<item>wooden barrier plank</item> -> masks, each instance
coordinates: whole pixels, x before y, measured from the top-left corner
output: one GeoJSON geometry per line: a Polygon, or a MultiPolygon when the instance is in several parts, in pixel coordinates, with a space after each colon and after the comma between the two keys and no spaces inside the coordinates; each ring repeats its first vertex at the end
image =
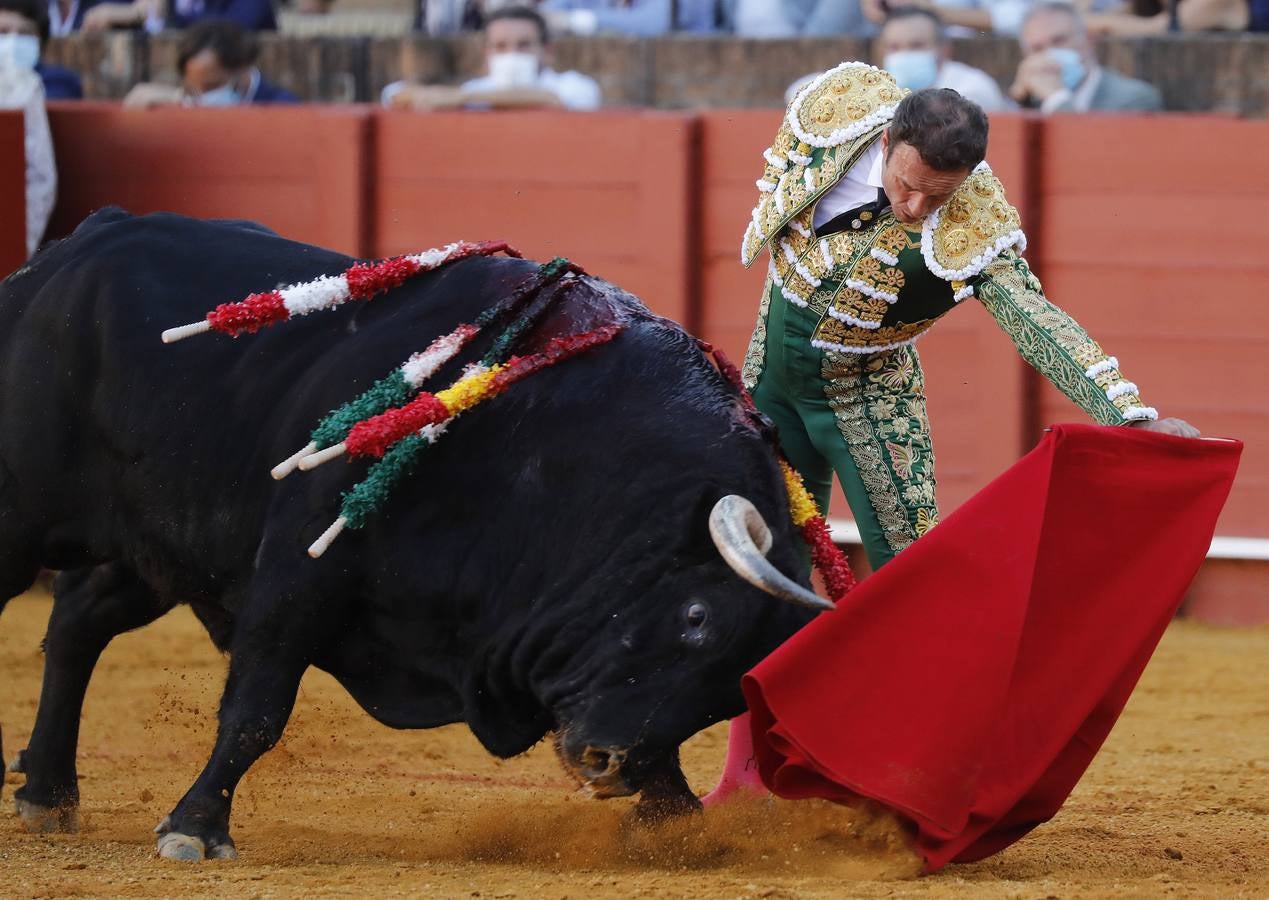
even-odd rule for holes
{"type": "Polygon", "coordinates": [[[16,269],[26,260],[26,190],[25,183],[24,114],[22,110],[0,110],[0,197],[5,197],[3,214],[0,218],[0,279],[16,269]]]}
{"type": "Polygon", "coordinates": [[[105,205],[118,205],[138,214],[163,210],[204,218],[243,218],[258,221],[288,237],[356,255],[364,253],[365,187],[370,113],[349,107],[256,107],[227,110],[178,108],[127,110],[108,104],[50,103],[50,116],[60,177],[59,201],[49,231],[54,236],[67,234],[90,212],[105,205]]]}
{"type": "MultiPolygon", "coordinates": [[[[1141,386],[1144,400],[1165,414],[1189,419],[1207,433],[1241,438],[1247,444],[1238,476],[1217,533],[1269,537],[1269,410],[1263,398],[1264,360],[1269,354],[1269,308],[1259,301],[1269,290],[1269,264],[1263,252],[1269,241],[1269,224],[1257,213],[1269,203],[1269,170],[1264,165],[1264,147],[1269,145],[1269,124],[1208,117],[1054,117],[1044,122],[1042,179],[1039,195],[1043,210],[1041,264],[1046,292],[1122,362],[1126,376],[1141,386]]],[[[1039,417],[1048,422],[1082,417],[1069,402],[1046,384],[1039,396],[1039,417]]]]}
{"type": "Polygon", "coordinates": [[[376,255],[389,255],[464,239],[503,239],[535,259],[561,255],[635,293],[656,312],[683,322],[691,322],[691,167],[696,124],[692,116],[649,112],[617,113],[520,112],[420,114],[384,111],[375,114],[373,247],[376,255]]]}

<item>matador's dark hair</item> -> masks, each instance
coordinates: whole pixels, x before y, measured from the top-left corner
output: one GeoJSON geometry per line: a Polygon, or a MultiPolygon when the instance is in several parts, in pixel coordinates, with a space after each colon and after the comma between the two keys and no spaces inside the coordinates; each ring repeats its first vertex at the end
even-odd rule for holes
{"type": "Polygon", "coordinates": [[[888,130],[890,153],[898,143],[907,143],[914,147],[927,165],[938,171],[953,171],[972,170],[985,158],[988,138],[988,118],[979,106],[953,90],[945,88],[928,88],[912,92],[900,102],[888,130]]]}

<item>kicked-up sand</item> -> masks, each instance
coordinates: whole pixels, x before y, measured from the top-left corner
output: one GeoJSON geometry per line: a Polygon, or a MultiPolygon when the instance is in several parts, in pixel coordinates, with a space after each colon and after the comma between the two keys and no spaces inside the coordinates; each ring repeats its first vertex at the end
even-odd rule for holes
{"type": "MultiPolygon", "coordinates": [[[[1269,628],[1227,630],[1174,622],[1108,742],[1058,817],[996,857],[923,876],[896,823],[877,810],[811,802],[745,802],[648,832],[624,827],[631,800],[595,801],[577,796],[546,742],[522,757],[502,762],[487,755],[463,726],[412,732],[393,731],[374,722],[325,673],[309,672],[283,742],[251,769],[237,793],[232,830],[242,858],[237,861],[182,864],[156,859],[152,829],[195,779],[213,743],[217,702],[226,666],[188,610],[182,608],[144,630],[118,638],[104,654],[88,695],[80,743],[81,832],[69,835],[28,835],[12,813],[12,795],[23,776],[7,775],[0,827],[0,897],[292,897],[359,896],[534,897],[969,897],[1002,898],[1135,897],[1269,897],[1269,628]]],[[[13,601],[0,619],[0,716],[8,758],[25,745],[34,717],[42,667],[39,645],[50,607],[47,594],[35,592],[13,601]]],[[[684,745],[684,768],[699,793],[710,788],[722,761],[726,726],[715,726],[684,745]]]]}

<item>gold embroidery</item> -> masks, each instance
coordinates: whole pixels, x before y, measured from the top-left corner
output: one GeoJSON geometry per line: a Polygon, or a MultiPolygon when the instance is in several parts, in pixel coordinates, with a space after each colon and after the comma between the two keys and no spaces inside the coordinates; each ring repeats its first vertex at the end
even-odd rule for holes
{"type": "Polygon", "coordinates": [[[989,170],[971,174],[941,208],[937,225],[933,231],[933,255],[938,264],[947,270],[960,270],[968,267],[983,253],[994,249],[997,240],[1020,229],[1020,220],[1016,210],[1007,202],[1002,184],[989,170]]]}
{"type": "Polygon", "coordinates": [[[853,288],[848,288],[838,292],[835,298],[829,296],[835,309],[853,318],[868,322],[880,322],[889,309],[889,305],[886,301],[868,296],[853,288]]]}
{"type": "Polygon", "coordinates": [[[909,91],[899,88],[890,74],[879,70],[861,67],[851,67],[839,71],[804,96],[794,115],[803,131],[818,138],[831,138],[842,129],[864,118],[881,106],[898,102],[909,91]]]}
{"type": "Polygon", "coordinates": [[[909,342],[928,330],[935,320],[930,319],[873,329],[866,329],[844,323],[826,315],[819,324],[814,334],[814,339],[849,347],[869,348],[873,347],[881,349],[894,344],[909,342]]]}
{"type": "Polygon", "coordinates": [[[925,409],[923,376],[914,350],[908,346],[889,352],[861,356],[825,351],[820,372],[825,380],[825,394],[890,550],[899,552],[937,523],[933,455],[925,409]]]}
{"type": "Polygon", "coordinates": [[[742,381],[748,391],[754,391],[764,366],[767,331],[766,326],[773,284],[769,276],[765,282],[762,296],[760,301],[757,320],[743,360],[741,373],[742,381]]]}
{"type": "Polygon", "coordinates": [[[900,252],[918,245],[912,241],[904,228],[896,223],[892,223],[878,234],[875,242],[875,246],[887,253],[897,256],[900,252]]]}
{"type": "Polygon", "coordinates": [[[871,287],[887,292],[897,294],[903,287],[905,280],[902,270],[896,266],[884,265],[875,258],[869,256],[860,259],[855,265],[850,276],[867,284],[871,287]]]}
{"type": "Polygon", "coordinates": [[[1108,367],[1094,378],[1086,376],[1087,368],[1109,360],[1104,352],[1074,320],[1047,300],[1041,292],[1039,283],[1022,259],[1009,251],[986,268],[975,290],[982,304],[1012,339],[1023,357],[1063,393],[1100,424],[1123,424],[1126,410],[1143,405],[1136,392],[1121,393],[1112,400],[1107,397],[1107,389],[1125,380],[1117,368],[1108,367]]]}

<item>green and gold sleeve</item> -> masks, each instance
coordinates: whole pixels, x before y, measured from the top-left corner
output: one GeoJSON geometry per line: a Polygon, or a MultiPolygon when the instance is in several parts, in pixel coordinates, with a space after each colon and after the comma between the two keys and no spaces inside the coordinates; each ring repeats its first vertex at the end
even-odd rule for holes
{"type": "Polygon", "coordinates": [[[974,293],[1000,326],[1011,338],[1025,360],[1099,424],[1117,425],[1136,420],[1158,418],[1155,410],[1142,404],[1136,385],[1123,378],[1116,358],[1107,355],[1079,324],[1045,297],[1040,283],[1023,259],[1011,251],[1007,251],[987,266],[973,281],[974,293]]]}

